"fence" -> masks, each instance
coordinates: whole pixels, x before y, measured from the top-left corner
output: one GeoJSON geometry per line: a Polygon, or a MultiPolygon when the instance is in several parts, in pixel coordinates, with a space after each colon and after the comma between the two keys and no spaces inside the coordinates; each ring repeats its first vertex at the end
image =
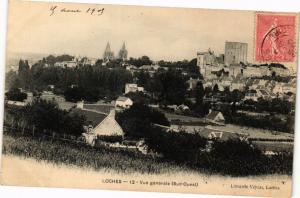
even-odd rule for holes
{"type": "Polygon", "coordinates": [[[66,134],[65,133],[61,134],[54,132],[44,131],[37,133],[34,128],[34,127],[31,129],[25,128],[13,127],[8,125],[4,125],[3,129],[4,133],[15,134],[21,134],[25,136],[29,136],[43,138],[50,138],[54,140],[60,140],[72,142],[77,143],[85,143],[84,139],[81,137],[77,137],[72,135],[66,134]]]}

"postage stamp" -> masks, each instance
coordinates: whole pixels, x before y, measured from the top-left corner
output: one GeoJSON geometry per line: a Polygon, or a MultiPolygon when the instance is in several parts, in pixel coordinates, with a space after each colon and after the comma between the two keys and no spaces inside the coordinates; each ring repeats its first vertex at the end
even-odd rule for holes
{"type": "Polygon", "coordinates": [[[296,44],[295,40],[296,34],[296,15],[286,15],[270,14],[258,13],[256,16],[256,31],[255,52],[256,50],[255,57],[256,61],[265,61],[288,62],[293,62],[295,59],[295,52],[296,44]]]}

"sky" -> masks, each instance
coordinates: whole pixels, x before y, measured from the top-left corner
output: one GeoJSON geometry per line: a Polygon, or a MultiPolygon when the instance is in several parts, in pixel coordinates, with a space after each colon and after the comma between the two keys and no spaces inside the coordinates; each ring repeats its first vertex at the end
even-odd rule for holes
{"type": "MultiPolygon", "coordinates": [[[[197,52],[207,51],[209,48],[218,55],[224,53],[225,42],[230,41],[248,43],[248,54],[247,58],[249,63],[258,63],[254,61],[255,23],[256,12],[251,11],[215,10],[210,9],[188,8],[176,8],[108,5],[63,3],[29,2],[10,0],[9,4],[8,23],[7,46],[8,57],[16,53],[27,53],[50,54],[58,55],[61,54],[67,54],[75,56],[85,56],[93,58],[101,58],[108,41],[116,56],[124,41],[128,51],[128,57],[140,57],[147,54],[153,61],[165,60],[167,61],[190,60],[197,57],[197,52]],[[87,13],[87,10],[95,9],[95,14],[87,13]],[[77,12],[62,12],[62,10],[74,10],[77,12]],[[97,14],[97,10],[105,9],[97,14]],[[56,7],[53,13],[50,9],[56,7]]],[[[292,63],[283,63],[294,72],[296,71],[296,60],[292,63]]]]}
{"type": "Polygon", "coordinates": [[[224,53],[225,41],[248,42],[248,61],[252,63],[253,55],[254,27],[254,13],[247,11],[234,11],[212,10],[197,9],[124,6],[98,5],[83,4],[49,3],[34,2],[34,3],[11,1],[9,6],[8,27],[8,52],[27,53],[60,54],[65,54],[87,56],[101,59],[107,42],[110,42],[111,48],[116,55],[124,42],[125,42],[130,57],[139,57],[143,55],[147,55],[154,60],[181,60],[185,59],[189,60],[195,58],[198,51],[205,51],[209,48],[217,53],[224,53]],[[92,15],[85,13],[88,8],[99,10],[105,8],[102,15],[96,14],[92,15]],[[67,9],[80,10],[80,13],[73,13],[59,12],[63,8],[67,9]],[[51,6],[57,6],[52,17],[50,10],[51,6]]]}

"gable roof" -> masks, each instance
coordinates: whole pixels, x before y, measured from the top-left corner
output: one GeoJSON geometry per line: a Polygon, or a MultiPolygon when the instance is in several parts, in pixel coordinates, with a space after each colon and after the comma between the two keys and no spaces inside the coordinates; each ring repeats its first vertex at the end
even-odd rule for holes
{"type": "Polygon", "coordinates": [[[82,115],[86,117],[86,124],[91,125],[94,127],[96,126],[103,121],[106,116],[106,115],[98,113],[92,111],[84,110],[77,108],[73,109],[72,108],[71,114],[74,113],[78,113],[76,114],[82,115]]]}
{"type": "Polygon", "coordinates": [[[130,99],[130,98],[122,96],[119,96],[116,101],[120,101],[124,102],[129,99],[130,99]]]}
{"type": "Polygon", "coordinates": [[[108,116],[107,116],[90,132],[93,133],[96,135],[105,136],[123,136],[124,134],[123,130],[121,127],[115,119],[115,110],[111,110],[108,116]]]}
{"type": "Polygon", "coordinates": [[[83,107],[84,109],[91,110],[95,111],[100,113],[109,114],[110,110],[115,107],[111,105],[92,104],[84,104],[83,107]]]}
{"type": "Polygon", "coordinates": [[[222,113],[218,111],[212,111],[207,115],[207,119],[215,120],[214,119],[216,118],[219,113],[222,113]]]}

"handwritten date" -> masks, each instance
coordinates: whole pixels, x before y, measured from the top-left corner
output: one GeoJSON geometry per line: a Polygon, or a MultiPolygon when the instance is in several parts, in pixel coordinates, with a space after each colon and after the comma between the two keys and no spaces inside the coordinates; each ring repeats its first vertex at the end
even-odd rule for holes
{"type": "Polygon", "coordinates": [[[64,8],[60,8],[57,6],[51,6],[49,12],[50,10],[50,16],[54,16],[55,14],[59,12],[62,13],[71,13],[75,14],[82,13],[88,14],[94,16],[99,16],[103,15],[104,11],[104,8],[89,8],[85,10],[79,9],[72,9],[64,8]]]}

